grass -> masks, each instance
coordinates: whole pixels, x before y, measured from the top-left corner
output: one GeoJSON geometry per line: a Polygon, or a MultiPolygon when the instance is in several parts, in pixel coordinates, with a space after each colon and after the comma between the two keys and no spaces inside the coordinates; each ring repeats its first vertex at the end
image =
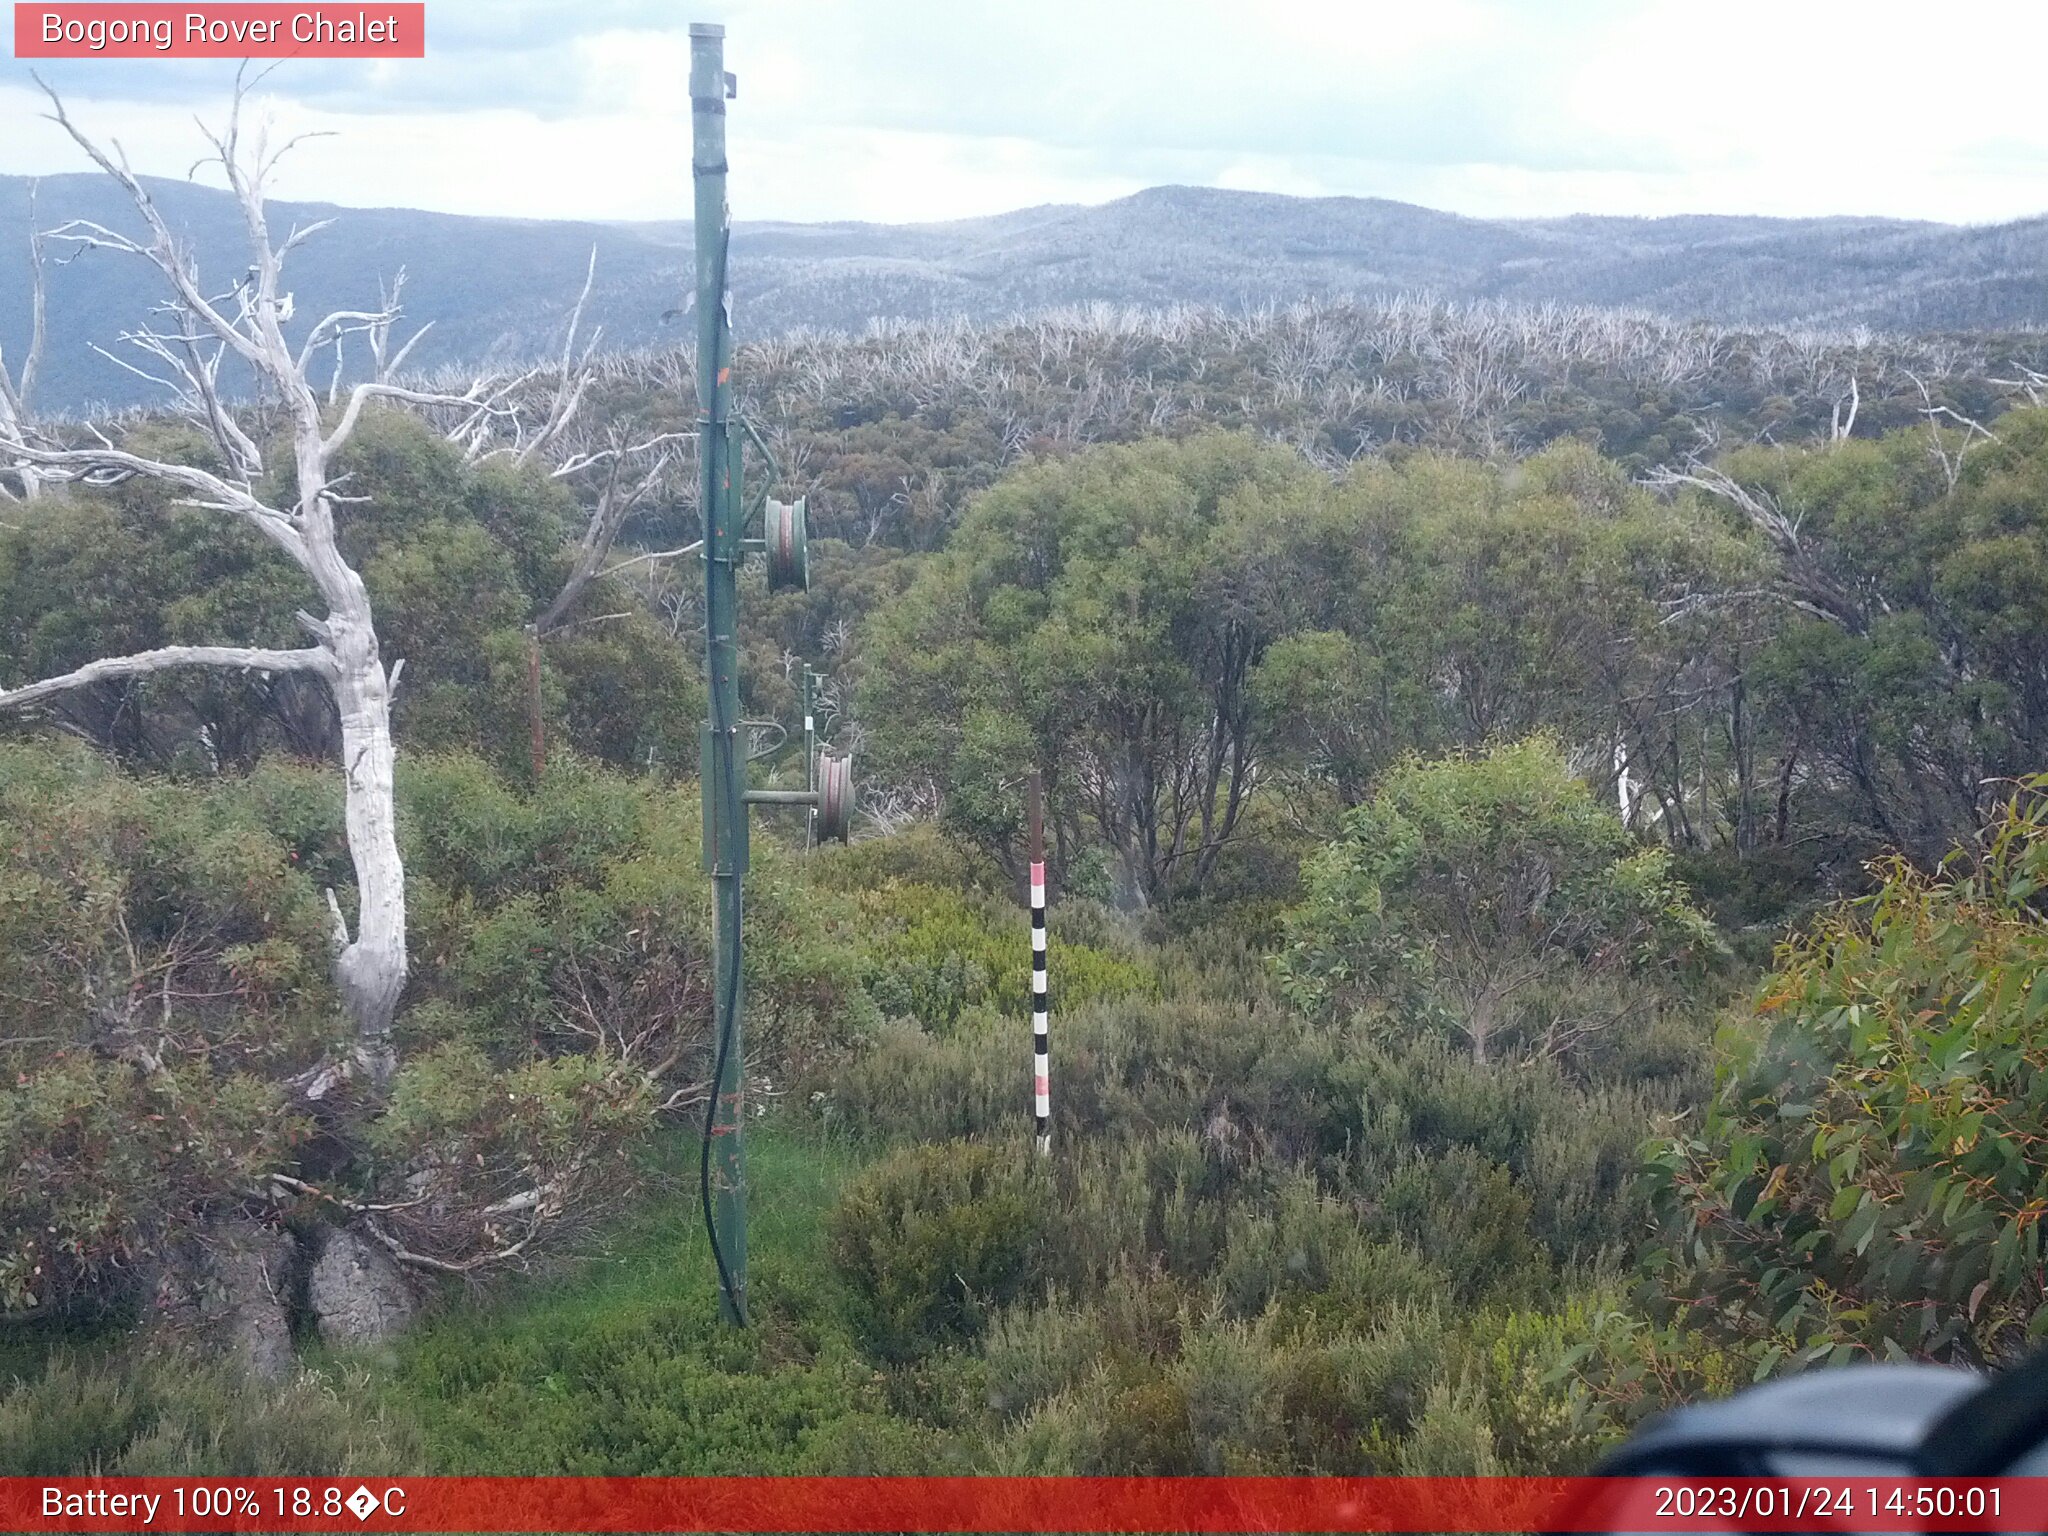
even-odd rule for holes
{"type": "Polygon", "coordinates": [[[136,1311],[131,1305],[60,1321],[55,1325],[39,1321],[12,1327],[0,1326],[0,1392],[14,1383],[38,1380],[55,1359],[90,1365],[121,1357],[132,1345],[136,1311]]]}
{"type": "Polygon", "coordinates": [[[943,1426],[910,1416],[888,1376],[862,1355],[847,1320],[844,1297],[823,1253],[823,1220],[843,1180],[861,1161],[852,1151],[762,1127],[749,1138],[751,1327],[733,1330],[719,1319],[714,1271],[698,1205],[695,1138],[680,1134],[654,1157],[653,1198],[608,1236],[606,1255],[509,1288],[485,1303],[438,1312],[370,1365],[369,1389],[384,1407],[418,1423],[432,1471],[508,1475],[705,1475],[730,1473],[923,1471],[958,1465],[967,1452],[943,1426]]]}
{"type": "MultiPolygon", "coordinates": [[[[647,1153],[647,1186],[631,1212],[604,1231],[597,1256],[556,1269],[544,1277],[502,1286],[489,1302],[434,1315],[413,1337],[421,1343],[466,1329],[499,1330],[608,1314],[619,1308],[671,1303],[693,1295],[715,1298],[717,1278],[703,1224],[699,1193],[699,1142],[695,1129],[679,1128],[647,1153]]],[[[746,1143],[749,1195],[749,1248],[755,1266],[775,1271],[788,1262],[822,1262],[823,1220],[844,1180],[865,1160],[845,1146],[793,1135],[769,1121],[749,1128],[746,1143]]]]}
{"type": "Polygon", "coordinates": [[[363,1470],[518,1475],[680,1475],[966,1471],[966,1439],[932,1420],[929,1383],[871,1363],[857,1346],[844,1293],[825,1252],[825,1220],[845,1179],[867,1159],[849,1147],[781,1132],[772,1122],[749,1129],[752,1327],[737,1331],[720,1320],[714,1270],[698,1204],[697,1139],[682,1129],[649,1153],[646,1193],[602,1235],[601,1251],[433,1308],[404,1339],[376,1350],[307,1350],[308,1373],[284,1387],[264,1387],[203,1360],[141,1351],[120,1317],[67,1329],[0,1333],[0,1465],[51,1473],[111,1467],[135,1473],[363,1470]]]}

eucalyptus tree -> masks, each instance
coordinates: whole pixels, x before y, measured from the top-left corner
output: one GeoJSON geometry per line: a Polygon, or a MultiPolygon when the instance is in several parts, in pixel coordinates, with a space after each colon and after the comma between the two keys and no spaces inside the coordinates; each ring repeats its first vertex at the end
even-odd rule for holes
{"type": "Polygon", "coordinates": [[[1762,622],[1746,675],[1779,740],[1779,839],[1801,800],[1862,852],[1889,846],[1931,866],[1976,830],[2004,779],[2036,770],[2048,733],[2048,521],[2040,512],[2048,471],[2048,412],[2020,407],[1998,418],[1995,434],[1973,423],[1950,429],[1929,418],[1884,435],[1793,450],[1746,449],[1720,461],[1657,472],[1650,482],[1717,511],[1762,557],[1741,580],[1698,588],[1685,602],[1690,610],[1750,611],[1762,622]]]}
{"type": "Polygon", "coordinates": [[[1464,1038],[1476,1063],[1500,1058],[1505,1041],[1531,1054],[1559,1055],[1651,1008],[1679,982],[1717,960],[1722,942],[1673,873],[1669,849],[1639,843],[1571,770],[1556,739],[1539,737],[1433,761],[1408,756],[1385,775],[1373,797],[1347,814],[1341,834],[1308,862],[1303,900],[1289,915],[1279,974],[1283,991],[1301,1007],[1371,1017],[1397,1032],[1431,1028],[1464,1038]]]}
{"type": "Polygon", "coordinates": [[[193,255],[115,145],[106,150],[77,126],[52,90],[50,118],[125,192],[143,226],[135,237],[91,221],[72,220],[48,232],[52,242],[139,258],[154,266],[169,290],[167,300],[120,340],[143,362],[123,364],[168,387],[178,410],[204,432],[213,467],[135,453],[100,429],[84,433],[33,424],[19,410],[0,414],[0,458],[46,482],[103,488],[141,477],[166,483],[181,501],[251,528],[295,564],[326,611],[297,615],[312,643],[294,649],[227,644],[177,645],[100,658],[67,672],[0,690],[0,707],[16,711],[94,683],[194,667],[311,676],[323,683],[338,715],[348,844],[358,899],[354,930],[329,887],[335,979],[356,1032],[351,1065],[381,1091],[397,1065],[389,1033],[407,974],[405,877],[397,840],[391,702],[403,660],[385,665],[365,582],[338,542],[340,514],[353,502],[332,467],[369,409],[384,399],[458,410],[466,423],[483,423],[499,408],[483,384],[460,394],[406,388],[389,377],[407,349],[385,352],[397,305],[332,312],[312,322],[295,344],[286,335],[295,304],[283,276],[290,255],[331,221],[298,226],[276,240],[265,216],[265,186],[289,142],[272,150],[263,131],[243,132],[244,85],[239,79],[225,129],[206,136],[243,218],[250,262],[247,272],[224,290],[209,291],[193,255]],[[310,376],[316,360],[350,334],[370,337],[381,365],[375,376],[346,389],[317,390],[310,376]],[[251,378],[270,410],[236,402],[232,387],[251,378]]]}
{"type": "Polygon", "coordinates": [[[1069,461],[1023,468],[975,502],[950,545],[876,621],[858,712],[875,740],[874,759],[886,785],[925,784],[941,796],[952,824],[1001,854],[1012,854],[1022,770],[1035,762],[1045,771],[1056,871],[1089,833],[1115,856],[1125,897],[1143,903],[1205,881],[1256,792],[1265,733],[1252,682],[1274,632],[1268,568],[1284,553],[1280,541],[1258,538],[1267,499],[1324,479],[1291,451],[1216,432],[1180,443],[1157,441],[1091,450],[1069,461]]]}

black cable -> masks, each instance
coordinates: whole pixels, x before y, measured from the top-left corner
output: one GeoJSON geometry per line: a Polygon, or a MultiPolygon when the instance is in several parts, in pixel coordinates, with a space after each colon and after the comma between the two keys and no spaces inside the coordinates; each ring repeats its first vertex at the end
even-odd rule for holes
{"type": "MultiPolygon", "coordinates": [[[[745,1326],[747,1321],[720,1243],[715,1220],[710,1174],[711,1156],[719,1095],[729,1057],[733,1022],[736,1016],[741,965],[735,953],[718,1039],[711,1093],[708,1100],[700,1147],[700,1191],[705,1225],[723,1293],[740,1325],[745,1326]]],[[[734,1133],[738,1134],[739,1107],[736,1103],[734,1133]]]]}

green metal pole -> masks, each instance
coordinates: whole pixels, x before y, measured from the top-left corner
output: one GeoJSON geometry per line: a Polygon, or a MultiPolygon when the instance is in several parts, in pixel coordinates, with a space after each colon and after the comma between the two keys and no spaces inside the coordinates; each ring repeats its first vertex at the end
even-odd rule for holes
{"type": "MultiPolygon", "coordinates": [[[[807,664],[802,667],[802,700],[805,756],[806,764],[806,790],[814,794],[817,790],[814,683],[816,675],[807,664]]],[[[813,848],[816,843],[816,811],[814,807],[806,816],[806,850],[813,848]]]]}
{"type": "Polygon", "coordinates": [[[737,445],[731,429],[731,342],[726,269],[729,235],[726,183],[725,102],[733,86],[723,67],[723,26],[695,23],[690,27],[698,382],[699,497],[703,529],[710,718],[704,735],[704,847],[715,890],[715,1082],[702,1173],[724,1317],[734,1325],[746,1325],[746,1232],[741,965],[741,887],[748,856],[736,637],[737,575],[742,559],[737,445]]]}

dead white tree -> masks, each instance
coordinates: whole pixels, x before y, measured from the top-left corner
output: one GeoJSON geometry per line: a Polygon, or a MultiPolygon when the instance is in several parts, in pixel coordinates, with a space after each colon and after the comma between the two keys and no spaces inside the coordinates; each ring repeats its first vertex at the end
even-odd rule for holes
{"type": "Polygon", "coordinates": [[[1943,470],[1948,490],[1953,493],[1958,483],[1964,461],[1973,446],[1980,440],[1996,443],[2000,439],[1980,423],[1944,404],[1936,404],[1926,382],[1915,372],[1906,369],[1906,375],[1916,387],[1922,400],[1921,414],[1926,421],[1930,442],[1929,453],[1943,470]],[[1943,416],[1957,423],[1963,430],[1962,440],[1951,451],[1940,424],[1943,416]]]}
{"type": "MultiPolygon", "coordinates": [[[[578,333],[594,282],[597,250],[592,248],[582,289],[569,315],[562,352],[540,426],[528,432],[514,418],[514,441],[496,452],[509,452],[517,463],[549,462],[550,478],[565,481],[597,472],[602,476],[572,568],[559,592],[529,628],[537,639],[560,627],[591,582],[612,573],[604,569],[617,535],[631,514],[668,483],[681,445],[695,438],[688,432],[657,433],[638,443],[617,426],[605,428],[600,441],[570,431],[598,374],[593,361],[603,328],[597,328],[578,350],[578,333]]],[[[641,561],[671,558],[666,552],[638,557],[641,561]]]]}
{"type": "Polygon", "coordinates": [[[1852,369],[1849,375],[1847,396],[1838,395],[1832,403],[1830,437],[1831,443],[1838,443],[1848,440],[1853,434],[1856,417],[1860,406],[1860,388],[1856,372],[1852,369]]]}
{"type": "MultiPolygon", "coordinates": [[[[582,317],[594,284],[597,250],[591,249],[585,281],[569,317],[563,352],[552,372],[545,364],[536,365],[492,389],[487,411],[426,412],[444,432],[447,440],[462,450],[465,461],[473,464],[504,457],[516,464],[554,460],[553,474],[559,477],[579,472],[604,458],[604,454],[579,452],[562,440],[598,375],[593,360],[602,337],[602,326],[593,331],[579,351],[577,346],[582,317]]],[[[403,359],[403,354],[386,366],[376,334],[372,341],[381,376],[388,377],[403,359]]]]}
{"type": "MultiPolygon", "coordinates": [[[[301,347],[301,357],[309,361],[319,347],[332,345],[334,361],[327,394],[327,404],[337,405],[347,367],[346,343],[349,336],[363,336],[370,355],[370,380],[380,385],[393,382],[416,345],[432,329],[432,321],[423,324],[395,351],[391,345],[393,328],[403,313],[402,296],[408,273],[402,266],[388,284],[380,280],[380,301],[375,311],[342,311],[327,315],[301,347]]],[[[485,421],[494,413],[486,412],[485,421]]]]}
{"type": "Polygon", "coordinates": [[[241,129],[246,86],[239,76],[226,129],[206,134],[215,152],[201,164],[219,164],[243,216],[252,264],[225,293],[207,293],[195,262],[115,143],[110,154],[78,128],[47,84],[52,119],[128,195],[147,232],[138,240],[89,221],[71,221],[49,232],[51,240],[143,258],[161,273],[172,295],[143,326],[121,338],[151,366],[126,365],[170,388],[183,412],[207,432],[222,456],[218,471],[138,456],[96,430],[90,442],[66,441],[15,416],[0,421],[0,460],[28,465],[45,480],[104,486],[144,476],[180,491],[179,502],[239,520],[286,554],[304,572],[326,607],[325,615],[298,614],[314,643],[296,650],[179,646],[95,661],[72,672],[0,692],[0,708],[16,708],[106,679],[139,677],[186,666],[310,673],[325,681],[339,715],[345,785],[345,827],[359,898],[354,934],[331,887],[326,894],[332,917],[335,978],[356,1031],[351,1063],[320,1075],[306,1091],[323,1093],[339,1070],[357,1069],[380,1092],[396,1067],[389,1031],[407,973],[406,885],[396,835],[390,702],[403,660],[385,669],[364,581],[337,547],[336,511],[356,498],[340,493],[333,465],[372,402],[388,399],[488,416],[497,406],[481,384],[462,396],[420,392],[377,378],[346,390],[330,420],[307,376],[316,351],[352,330],[388,335],[390,311],[336,313],[317,321],[297,350],[285,338],[290,296],[280,282],[286,258],[327,222],[297,228],[275,243],[266,222],[264,184],[290,142],[271,152],[260,129],[246,143],[241,129]],[[221,369],[228,361],[245,369],[282,408],[295,470],[293,500],[273,506],[261,493],[270,469],[257,438],[222,391],[221,369]]]}
{"type": "Polygon", "coordinates": [[[615,434],[612,446],[556,472],[557,479],[586,468],[603,467],[603,476],[571,569],[560,591],[533,625],[541,637],[560,627],[591,582],[638,564],[685,555],[699,548],[694,543],[676,551],[651,551],[605,569],[616,536],[632,512],[647,502],[669,477],[676,461],[675,446],[685,434],[664,434],[642,443],[628,443],[615,434]]]}
{"type": "Polygon", "coordinates": [[[1990,378],[1986,381],[2007,390],[2024,394],[2030,406],[2039,407],[2048,403],[2048,373],[2044,373],[2020,364],[2015,364],[2019,377],[2014,379],[1990,378]]]}
{"type": "Polygon", "coordinates": [[[542,643],[551,633],[574,627],[568,618],[592,583],[635,565],[670,559],[698,548],[644,554],[607,569],[613,545],[629,517],[671,482],[681,443],[694,439],[692,433],[657,433],[638,443],[615,425],[595,434],[578,421],[579,410],[599,375],[593,360],[603,331],[599,326],[579,348],[579,331],[594,282],[597,250],[592,247],[581,292],[571,310],[552,386],[539,369],[529,373],[504,392],[505,408],[472,426],[460,423],[448,433],[473,463],[504,455],[517,464],[547,463],[552,480],[597,477],[597,491],[572,566],[557,594],[526,627],[531,770],[537,782],[544,770],[546,755],[541,686],[542,643]],[[539,426],[526,424],[538,404],[539,426]]]}
{"type": "MultiPolygon", "coordinates": [[[[29,343],[17,371],[11,371],[4,354],[0,354],[0,441],[5,441],[10,433],[18,436],[27,429],[31,402],[44,348],[46,331],[46,280],[43,236],[38,226],[36,184],[31,182],[28,192],[30,271],[31,286],[29,343]]],[[[19,483],[21,499],[35,499],[42,479],[34,464],[18,459],[5,465],[19,483]]],[[[14,499],[16,494],[0,479],[0,497],[14,499]]]]}
{"type": "MultiPolygon", "coordinates": [[[[1740,483],[1721,470],[1694,459],[1683,470],[1661,465],[1644,478],[1643,485],[1670,492],[1687,487],[1729,504],[1777,551],[1781,561],[1782,585],[1767,592],[1703,594],[1684,600],[1685,609],[1738,598],[1771,597],[1860,635],[1869,627],[1865,601],[1837,580],[1802,538],[1801,517],[1787,510],[1769,490],[1740,483]]],[[[1882,600],[1873,596],[1867,600],[1883,608],[1882,600]]]]}
{"type": "MultiPolygon", "coordinates": [[[[554,473],[558,479],[598,466],[605,471],[569,573],[554,599],[526,628],[528,659],[528,700],[531,770],[537,783],[545,768],[546,746],[541,687],[542,643],[552,633],[576,627],[568,618],[592,582],[639,564],[668,559],[700,547],[696,543],[679,551],[652,552],[603,570],[618,534],[630,515],[669,479],[675,456],[673,444],[681,434],[666,434],[636,445],[614,432],[610,446],[593,454],[576,454],[554,473]]],[[[605,617],[626,617],[622,612],[605,617]]]]}

